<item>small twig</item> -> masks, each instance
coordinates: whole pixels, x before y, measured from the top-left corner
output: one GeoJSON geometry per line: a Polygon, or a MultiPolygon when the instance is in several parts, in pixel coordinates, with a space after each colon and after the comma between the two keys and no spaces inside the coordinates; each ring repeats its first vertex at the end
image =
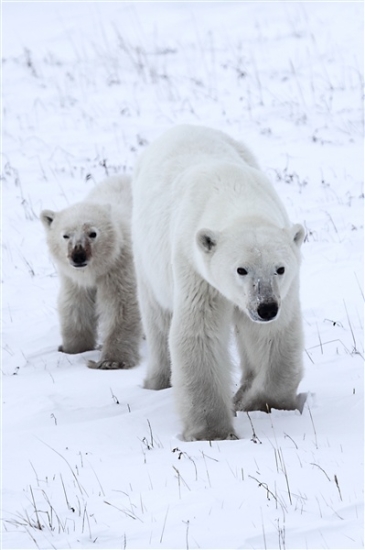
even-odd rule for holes
{"type": "Polygon", "coordinates": [[[209,473],[207,466],[206,460],[206,456],[203,451],[202,452],[201,450],[204,461],[207,477],[210,488],[212,487],[209,473]]]}
{"type": "Polygon", "coordinates": [[[336,473],[334,476],[334,480],[339,493],[339,495],[342,502],[342,499],[343,501],[341,492],[338,479],[336,473]]]}
{"type": "Polygon", "coordinates": [[[320,344],[319,344],[321,349],[321,353],[323,356],[323,347],[321,339],[319,330],[318,325],[317,323],[317,329],[318,339],[320,344]]]}
{"type": "Polygon", "coordinates": [[[323,472],[329,481],[331,481],[330,477],[328,475],[324,469],[322,467],[315,463],[310,463],[310,465],[316,466],[318,468],[323,472]]]}
{"type": "Polygon", "coordinates": [[[260,481],[256,478],[250,475],[249,476],[247,476],[257,482],[259,487],[263,487],[266,491],[267,493],[267,499],[270,500],[269,496],[268,495],[271,495],[277,503],[281,505],[282,510],[286,510],[286,508],[284,504],[280,501],[278,496],[276,495],[271,491],[266,483],[260,481]]]}
{"type": "Polygon", "coordinates": [[[30,492],[32,497],[34,509],[35,511],[37,522],[36,527],[40,530],[42,530],[42,525],[41,525],[39,517],[38,512],[35,501],[33,491],[31,485],[30,487],[30,492]]]}
{"type": "Polygon", "coordinates": [[[179,496],[181,499],[181,485],[180,480],[182,481],[189,491],[191,491],[190,487],[188,485],[184,479],[181,475],[179,470],[174,466],[172,466],[177,475],[178,480],[179,492],[179,496]]]}
{"type": "Polygon", "coordinates": [[[78,487],[81,494],[83,494],[84,493],[88,498],[88,495],[84,488],[83,488],[78,480],[76,475],[71,466],[67,460],[64,456],[49,445],[41,440],[42,439],[39,439],[43,444],[49,448],[64,460],[68,466],[73,476],[74,477],[78,487]]]}
{"type": "Polygon", "coordinates": [[[40,486],[40,481],[37,473],[31,461],[29,461],[30,464],[35,474],[38,487],[40,486]]]}
{"type": "Polygon", "coordinates": [[[87,510],[87,503],[85,503],[83,516],[82,523],[82,533],[84,533],[85,521],[85,516],[88,524],[89,535],[90,539],[92,538],[90,525],[89,516],[87,510]]]}
{"type": "Polygon", "coordinates": [[[199,480],[198,479],[198,474],[197,467],[195,462],[187,453],[182,451],[178,448],[177,447],[173,449],[172,452],[178,452],[178,460],[181,460],[182,455],[183,456],[187,458],[193,463],[195,471],[195,481],[199,480]]]}
{"type": "Polygon", "coordinates": [[[120,403],[118,399],[114,394],[112,388],[110,388],[112,399],[114,400],[115,404],[119,405],[120,403]]]}
{"type": "Polygon", "coordinates": [[[317,451],[318,449],[318,444],[317,435],[313,419],[311,411],[309,406],[308,405],[308,409],[312,424],[314,432],[315,440],[315,444],[317,451]]]}
{"type": "Polygon", "coordinates": [[[363,299],[364,302],[365,300],[364,293],[361,287],[356,273],[354,273],[355,275],[356,280],[361,294],[363,299]]]}
{"type": "Polygon", "coordinates": [[[263,519],[262,512],[262,508],[261,510],[261,514],[262,528],[264,543],[264,549],[267,550],[266,538],[263,519]]]}
{"type": "Polygon", "coordinates": [[[61,473],[60,475],[61,482],[63,489],[64,493],[66,502],[68,509],[72,511],[73,512],[75,512],[75,510],[70,504],[68,500],[68,499],[65,487],[61,473]]]}
{"type": "Polygon", "coordinates": [[[89,465],[91,468],[97,480],[103,496],[105,496],[105,493],[102,486],[100,481],[93,467],[89,461],[88,460],[89,465]]]}
{"type": "Polygon", "coordinates": [[[353,352],[360,355],[362,357],[361,353],[357,350],[357,345],[354,333],[351,322],[349,316],[345,301],[344,300],[344,305],[346,312],[348,322],[349,326],[351,332],[354,345],[353,352]]]}
{"type": "Polygon", "coordinates": [[[153,434],[150,422],[147,418],[148,427],[149,425],[150,435],[151,447],[154,447],[154,441],[153,434]]]}
{"type": "Polygon", "coordinates": [[[142,522],[143,524],[143,521],[137,516],[132,512],[127,510],[124,510],[116,506],[105,500],[104,499],[104,503],[114,508],[123,513],[127,516],[135,520],[138,520],[142,522]]]}
{"type": "Polygon", "coordinates": [[[314,363],[314,361],[313,360],[306,349],[305,350],[305,351],[308,357],[312,363],[313,365],[314,363]]]}
{"type": "Polygon", "coordinates": [[[298,446],[292,437],[285,433],[284,434],[284,438],[288,438],[292,441],[296,448],[297,450],[298,448],[298,446]]]}
{"type": "Polygon", "coordinates": [[[186,528],[186,549],[189,550],[189,529],[190,521],[188,520],[185,522],[187,527],[186,528]]]}
{"type": "Polygon", "coordinates": [[[163,526],[160,539],[160,543],[161,545],[162,541],[166,525],[167,518],[169,510],[169,506],[168,506],[164,520],[163,526]]]}
{"type": "Polygon", "coordinates": [[[257,443],[262,444],[261,440],[260,440],[255,432],[253,424],[250,416],[248,412],[246,413],[249,419],[251,426],[252,432],[252,436],[251,441],[257,444],[257,443]]]}
{"type": "Polygon", "coordinates": [[[292,504],[291,492],[290,490],[289,481],[285,463],[282,449],[278,449],[278,454],[281,464],[284,475],[286,482],[289,499],[291,506],[292,504]]]}

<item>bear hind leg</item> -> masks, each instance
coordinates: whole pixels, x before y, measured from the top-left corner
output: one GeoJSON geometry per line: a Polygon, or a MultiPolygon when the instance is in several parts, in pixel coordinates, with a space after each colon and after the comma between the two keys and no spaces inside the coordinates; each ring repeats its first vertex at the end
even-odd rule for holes
{"type": "Polygon", "coordinates": [[[172,315],[161,307],[157,302],[145,284],[139,281],[140,304],[143,323],[149,350],[149,355],[147,371],[147,375],[144,381],[144,388],[149,389],[158,390],[171,387],[171,362],[168,341],[172,315]]]}

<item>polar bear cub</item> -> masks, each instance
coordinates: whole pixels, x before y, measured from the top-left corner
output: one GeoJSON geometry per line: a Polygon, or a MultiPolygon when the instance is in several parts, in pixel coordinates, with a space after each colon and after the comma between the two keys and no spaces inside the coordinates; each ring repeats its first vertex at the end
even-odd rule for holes
{"type": "Polygon", "coordinates": [[[40,217],[46,230],[48,246],[58,271],[61,283],[58,302],[58,310],[61,324],[62,344],[58,351],[73,354],[95,349],[99,325],[103,338],[102,356],[98,362],[89,361],[88,366],[92,368],[109,369],[127,369],[139,363],[139,348],[141,336],[141,324],[137,298],[135,274],[131,247],[130,226],[132,203],[130,180],[127,176],[113,176],[95,187],[85,200],[58,212],[47,210],[42,211],[40,217]]]}
{"type": "Polygon", "coordinates": [[[234,408],[241,411],[302,408],[304,398],[296,393],[302,374],[302,358],[303,344],[299,289],[300,247],[304,238],[304,229],[300,224],[291,225],[281,200],[249,150],[223,133],[209,128],[185,125],[176,127],[167,132],[145,151],[136,167],[132,188],[134,207],[132,218],[132,236],[140,305],[149,351],[149,359],[145,388],[164,389],[172,383],[183,424],[184,440],[204,440],[234,438],[229,345],[230,328],[234,325],[242,369],[242,383],[234,398],[234,408]]]}

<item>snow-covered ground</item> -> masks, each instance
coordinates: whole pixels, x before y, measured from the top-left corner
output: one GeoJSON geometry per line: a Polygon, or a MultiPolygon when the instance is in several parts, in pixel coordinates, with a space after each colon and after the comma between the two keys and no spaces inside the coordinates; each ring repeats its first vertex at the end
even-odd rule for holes
{"type": "Polygon", "coordinates": [[[216,3],[2,3],[3,88],[2,253],[2,548],[281,548],[363,548],[363,525],[363,306],[363,3],[220,2],[216,3]],[[305,332],[305,377],[299,390],[311,392],[304,412],[240,413],[234,421],[239,441],[185,443],[180,439],[181,425],[174,407],[173,389],[156,392],[142,389],[147,351],[144,345],[142,365],[130,371],[103,372],[86,369],[86,360],[99,357],[97,351],[72,357],[56,352],[60,339],[56,305],[58,280],[46,248],[43,229],[38,217],[43,208],[59,209],[84,197],[97,180],[117,172],[130,172],[140,151],[166,128],[184,122],[214,126],[248,142],[282,197],[293,221],[305,224],[301,293],[305,332]]]}

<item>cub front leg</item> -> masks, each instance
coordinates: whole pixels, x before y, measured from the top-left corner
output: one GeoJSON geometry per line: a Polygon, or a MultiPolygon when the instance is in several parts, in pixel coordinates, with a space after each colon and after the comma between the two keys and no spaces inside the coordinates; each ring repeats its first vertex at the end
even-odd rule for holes
{"type": "Polygon", "coordinates": [[[226,300],[193,272],[188,275],[176,292],[170,336],[170,349],[172,364],[172,383],[176,396],[178,409],[183,421],[183,436],[186,441],[203,440],[219,440],[236,438],[232,423],[233,415],[230,392],[230,362],[228,350],[229,329],[231,318],[231,307],[226,300]]]}
{"type": "Polygon", "coordinates": [[[87,365],[91,368],[104,369],[128,369],[138,364],[140,360],[139,350],[141,338],[141,325],[139,309],[137,299],[132,257],[125,253],[107,274],[97,280],[97,308],[103,340],[101,357],[98,362],[90,361],[87,365]]]}
{"type": "Polygon", "coordinates": [[[78,285],[68,278],[63,276],[61,278],[61,286],[58,299],[58,311],[61,325],[62,343],[59,347],[59,351],[70,354],[76,354],[95,349],[97,332],[97,320],[95,308],[95,288],[85,288],[78,285]]]}

